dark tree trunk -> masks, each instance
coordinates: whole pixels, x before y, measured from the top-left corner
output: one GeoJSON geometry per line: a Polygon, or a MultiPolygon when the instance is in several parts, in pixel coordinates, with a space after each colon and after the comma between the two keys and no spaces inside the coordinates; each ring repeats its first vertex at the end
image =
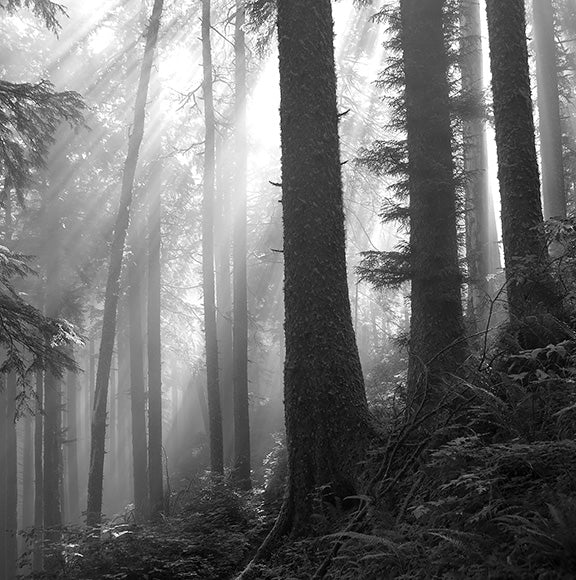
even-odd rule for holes
{"type": "MultiPolygon", "coordinates": [[[[147,331],[148,363],[148,463],[150,515],[156,519],[164,508],[163,482],[162,441],[162,391],[161,368],[161,212],[162,162],[158,159],[152,163],[150,181],[148,185],[147,207],[148,211],[148,300],[147,304],[148,326],[147,331]]],[[[161,154],[160,147],[157,154],[161,154]]]]}
{"type": "Polygon", "coordinates": [[[17,449],[16,416],[17,378],[14,373],[10,373],[7,377],[6,393],[7,397],[6,436],[6,494],[5,498],[6,504],[6,551],[5,572],[8,580],[16,579],[16,567],[18,555],[17,539],[18,525],[18,514],[17,510],[18,502],[18,470],[17,449]]]}
{"type": "Polygon", "coordinates": [[[209,407],[211,468],[213,473],[223,474],[223,446],[222,421],[218,373],[218,348],[216,330],[214,267],[214,207],[215,185],[215,127],[212,78],[212,60],[210,34],[211,24],[211,0],[203,0],[202,9],[203,78],[203,86],[205,117],[205,152],[204,163],[202,247],[205,337],[206,349],[206,361],[208,408],[209,407]]]}
{"type": "Polygon", "coordinates": [[[7,407],[6,376],[0,373],[0,580],[6,580],[5,567],[5,563],[7,560],[7,504],[6,500],[7,490],[7,445],[7,407]]]}
{"type": "Polygon", "coordinates": [[[533,0],[534,36],[536,52],[537,90],[538,98],[540,149],[542,177],[543,211],[545,220],[552,217],[561,218],[566,217],[566,199],[564,185],[562,135],[559,94],[557,52],[554,29],[554,11],[552,0],[533,0]]]}
{"type": "Polygon", "coordinates": [[[129,327],[131,415],[132,419],[132,455],[134,476],[133,487],[135,509],[137,521],[145,518],[148,512],[148,485],[146,412],[144,361],[144,338],[142,326],[143,307],[142,300],[142,262],[141,251],[138,245],[139,236],[134,232],[135,243],[130,254],[128,266],[128,305],[129,327]]]}
{"type": "Polygon", "coordinates": [[[432,403],[435,398],[434,392],[442,376],[455,373],[465,357],[465,348],[460,285],[461,281],[458,260],[456,219],[456,199],[452,151],[447,56],[443,32],[443,0],[401,0],[401,40],[405,77],[405,96],[410,204],[411,310],[408,385],[414,409],[420,405],[425,392],[432,403]]]}
{"type": "Polygon", "coordinates": [[[90,465],[88,485],[87,525],[99,525],[101,521],[107,409],[108,387],[111,364],[115,338],[117,309],[120,289],[120,276],[126,236],[128,228],[133,186],[140,147],[144,133],[146,101],[163,6],[163,0],[155,0],[148,28],[146,32],[146,42],[136,98],[133,129],[128,144],[128,151],[124,167],[120,202],[114,230],[106,288],[101,342],[96,379],[94,407],[92,419],[90,465]]]}
{"type": "Polygon", "coordinates": [[[318,486],[329,486],[336,496],[342,497],[355,493],[359,461],[363,458],[370,422],[359,358],[352,323],[346,271],[344,218],[340,162],[331,0],[278,0],[278,27],[281,103],[282,176],[284,237],[286,358],[284,375],[285,387],[285,410],[289,467],[288,492],[276,529],[283,532],[289,530],[295,535],[305,532],[311,523],[313,493],[318,486]]]}
{"type": "Polygon", "coordinates": [[[22,528],[25,529],[34,526],[34,445],[33,432],[34,418],[31,414],[27,414],[23,419],[23,439],[22,462],[22,528]]]}
{"type": "Polygon", "coordinates": [[[246,51],[244,29],[245,15],[244,0],[236,0],[235,35],[235,166],[234,216],[233,269],[233,315],[234,413],[234,460],[233,479],[241,489],[251,489],[249,407],[248,392],[248,314],[247,291],[247,228],[246,224],[247,204],[246,200],[247,176],[246,98],[246,51]]]}
{"type": "Polygon", "coordinates": [[[42,541],[44,490],[43,447],[43,428],[44,424],[43,415],[44,387],[44,375],[42,371],[37,371],[36,376],[36,396],[38,403],[35,416],[34,445],[34,524],[36,532],[33,555],[33,570],[38,573],[42,568],[43,562],[42,541]]]}
{"type": "Polygon", "coordinates": [[[502,229],[506,272],[509,312],[512,321],[520,320],[527,316],[546,314],[561,314],[561,305],[548,269],[548,252],[540,227],[543,221],[540,196],[540,187],[535,142],[533,116],[529,74],[524,0],[487,0],[487,8],[495,124],[501,203],[502,229]]]}
{"type": "MultiPolygon", "coordinates": [[[[464,149],[464,169],[466,173],[465,199],[466,247],[469,280],[468,303],[468,321],[471,328],[484,330],[486,326],[490,300],[490,287],[488,276],[497,272],[500,267],[500,261],[495,216],[490,194],[488,175],[488,159],[485,120],[480,109],[464,120],[463,127],[464,149]]],[[[484,98],[483,56],[481,30],[481,9],[479,0],[463,0],[461,11],[461,58],[462,88],[466,95],[480,108],[484,98]]]]}

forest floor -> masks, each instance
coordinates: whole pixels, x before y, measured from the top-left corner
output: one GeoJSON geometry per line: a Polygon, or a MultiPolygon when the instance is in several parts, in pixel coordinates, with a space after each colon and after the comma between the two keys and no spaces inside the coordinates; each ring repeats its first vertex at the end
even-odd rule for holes
{"type": "MultiPolygon", "coordinates": [[[[449,395],[433,412],[406,421],[402,411],[385,402],[373,406],[374,413],[382,420],[385,441],[373,450],[365,466],[366,494],[357,496],[354,509],[349,512],[318,500],[313,533],[306,539],[285,542],[270,559],[255,566],[253,577],[270,580],[351,579],[368,580],[397,579],[576,579],[576,340],[566,340],[543,348],[521,351],[450,385],[449,395]]],[[[64,545],[55,543],[58,564],[53,573],[27,577],[85,579],[228,580],[240,572],[271,527],[280,505],[282,489],[281,477],[265,491],[238,493],[225,480],[215,481],[206,477],[194,480],[172,497],[171,513],[156,524],[137,525],[128,521],[111,522],[97,539],[85,530],[67,532],[64,545]]]]}

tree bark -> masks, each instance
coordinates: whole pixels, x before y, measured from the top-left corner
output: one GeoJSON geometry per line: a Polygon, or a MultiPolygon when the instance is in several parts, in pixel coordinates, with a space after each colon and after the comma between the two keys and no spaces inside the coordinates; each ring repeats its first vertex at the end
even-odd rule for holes
{"type": "Polygon", "coordinates": [[[0,374],[0,580],[7,580],[6,576],[5,563],[7,560],[7,504],[6,500],[7,492],[7,396],[6,386],[7,380],[5,375],[0,374]]]}
{"type": "Polygon", "coordinates": [[[33,551],[33,571],[38,572],[42,569],[43,561],[42,543],[43,517],[44,509],[43,505],[44,501],[44,494],[43,490],[44,486],[43,451],[43,428],[44,374],[41,370],[36,372],[36,397],[38,404],[35,415],[34,442],[34,525],[36,529],[35,541],[33,551]]]}
{"type": "Polygon", "coordinates": [[[80,524],[79,472],[78,467],[78,389],[77,374],[69,371],[67,377],[67,403],[66,407],[67,423],[67,429],[66,433],[67,439],[66,451],[67,483],[68,521],[74,524],[80,524]]]}
{"type": "Polygon", "coordinates": [[[142,302],[142,257],[138,242],[141,237],[134,232],[134,243],[130,256],[128,266],[129,285],[128,290],[129,340],[130,356],[130,382],[132,429],[132,458],[134,475],[133,488],[135,509],[137,521],[146,518],[148,511],[148,480],[146,414],[145,377],[144,370],[144,352],[143,348],[144,338],[141,318],[144,312],[142,302]]]}
{"type": "MultiPolygon", "coordinates": [[[[490,194],[488,175],[488,159],[485,120],[482,111],[474,112],[463,123],[464,157],[464,169],[466,173],[465,195],[466,253],[468,268],[468,306],[467,310],[469,326],[475,330],[486,328],[490,299],[490,285],[487,277],[500,269],[500,260],[494,210],[490,194]]],[[[461,63],[462,87],[465,94],[478,108],[484,103],[483,55],[481,31],[481,9],[479,0],[464,0],[461,11],[461,63]]]]}
{"type": "Polygon", "coordinates": [[[554,11],[552,0],[533,0],[534,36],[535,43],[540,144],[540,151],[542,178],[543,213],[545,219],[566,217],[566,199],[564,183],[563,154],[558,78],[558,64],[554,25],[554,11]]]}
{"type": "Polygon", "coordinates": [[[246,490],[251,488],[249,407],[248,392],[248,312],[247,289],[247,163],[246,108],[246,52],[244,31],[245,13],[244,0],[236,0],[235,35],[235,120],[234,128],[235,154],[234,236],[233,251],[233,322],[234,406],[234,460],[233,479],[239,487],[246,490]]]}
{"type": "Polygon", "coordinates": [[[203,85],[205,120],[205,149],[203,195],[202,248],[204,312],[208,405],[209,409],[211,467],[212,473],[223,474],[223,446],[222,421],[218,372],[218,347],[216,329],[214,268],[214,207],[215,185],[215,126],[212,79],[212,59],[210,35],[211,19],[211,0],[203,0],[202,9],[203,78],[203,85]]]}
{"type": "Polygon", "coordinates": [[[444,41],[443,22],[444,0],[401,0],[401,41],[405,78],[405,96],[410,206],[411,311],[408,380],[411,409],[419,409],[426,395],[427,404],[434,402],[443,377],[457,372],[466,355],[460,286],[462,282],[459,266],[456,221],[456,193],[452,152],[447,54],[444,41]]]}
{"type": "Polygon", "coordinates": [[[526,34],[525,6],[523,0],[486,0],[488,22],[494,115],[498,161],[498,176],[500,185],[502,228],[506,273],[509,313],[513,322],[531,316],[546,314],[561,315],[561,301],[548,269],[548,253],[541,225],[543,220],[540,196],[540,185],[536,153],[526,34]]]}
{"type": "Polygon", "coordinates": [[[7,377],[6,394],[7,398],[6,413],[6,469],[5,473],[6,481],[6,549],[5,572],[8,580],[16,577],[16,573],[18,553],[17,539],[18,525],[18,471],[17,448],[16,419],[16,398],[18,393],[16,373],[10,373],[7,377]]]}
{"type": "Polygon", "coordinates": [[[346,271],[344,218],[340,162],[331,1],[327,0],[278,0],[278,32],[281,98],[282,196],[284,236],[286,362],[284,371],[286,432],[289,461],[288,492],[277,527],[298,535],[307,531],[311,522],[313,495],[318,486],[328,486],[334,495],[342,498],[355,492],[357,485],[358,461],[362,459],[369,432],[370,421],[359,358],[352,323],[346,271]]]}
{"type": "MultiPolygon", "coordinates": [[[[164,509],[162,445],[162,388],[161,365],[161,211],[162,163],[159,157],[151,164],[151,175],[148,187],[148,300],[147,304],[148,326],[147,338],[148,354],[148,465],[150,512],[151,518],[157,518],[164,509]]],[[[161,154],[160,144],[157,153],[161,154]]]]}
{"type": "Polygon", "coordinates": [[[135,104],[133,130],[128,143],[128,151],[124,167],[120,201],[110,253],[110,260],[106,287],[102,333],[96,380],[94,405],[91,430],[91,442],[90,465],[88,485],[87,524],[91,526],[99,525],[101,521],[108,388],[111,363],[116,331],[116,320],[120,286],[120,277],[125,241],[128,228],[133,186],[140,147],[144,133],[146,102],[163,6],[163,0],[155,0],[146,36],[146,41],[135,104]]]}

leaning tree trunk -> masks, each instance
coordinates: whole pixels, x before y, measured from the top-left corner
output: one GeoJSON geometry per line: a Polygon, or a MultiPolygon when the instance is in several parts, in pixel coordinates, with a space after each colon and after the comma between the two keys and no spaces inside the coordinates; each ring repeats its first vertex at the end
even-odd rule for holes
{"type": "Polygon", "coordinates": [[[534,38],[535,42],[540,144],[540,150],[542,177],[543,211],[545,220],[552,217],[561,218],[566,217],[566,200],[564,184],[562,134],[559,94],[557,53],[554,30],[554,11],[552,0],[533,0],[534,38]]]}
{"type": "Polygon", "coordinates": [[[91,433],[90,465],[88,483],[87,523],[92,526],[100,524],[101,520],[107,407],[108,387],[116,330],[116,320],[120,286],[120,276],[127,230],[128,228],[133,186],[139,151],[144,132],[146,104],[149,84],[163,5],[163,0],[155,0],[146,36],[146,42],[135,105],[133,130],[128,143],[128,151],[124,168],[120,201],[110,253],[110,261],[106,288],[100,352],[97,371],[91,433]]]}
{"type": "Polygon", "coordinates": [[[486,0],[487,9],[495,125],[501,202],[502,230],[506,272],[509,311],[512,322],[531,316],[546,314],[561,315],[561,303],[548,268],[548,253],[541,225],[543,220],[540,196],[540,186],[535,141],[533,115],[529,73],[524,0],[486,0]]]}
{"type": "Polygon", "coordinates": [[[465,356],[464,330],[460,287],[462,282],[459,268],[456,219],[456,193],[452,152],[447,54],[444,40],[443,19],[444,0],[401,0],[401,41],[405,79],[405,96],[410,206],[411,313],[408,382],[412,409],[419,409],[426,398],[432,404],[436,398],[435,392],[440,386],[442,377],[457,371],[465,356]]]}
{"type": "Polygon", "coordinates": [[[363,457],[370,431],[370,421],[359,357],[353,330],[346,271],[344,218],[339,143],[331,0],[278,0],[278,31],[281,99],[282,189],[284,239],[286,360],[284,372],[286,433],[289,462],[287,493],[282,510],[268,545],[280,534],[289,531],[294,535],[305,533],[311,525],[314,491],[321,486],[331,495],[342,498],[357,491],[358,463],[363,457]]]}
{"type": "Polygon", "coordinates": [[[215,126],[212,75],[212,59],[210,35],[211,23],[211,0],[203,0],[202,9],[203,78],[203,86],[205,117],[205,147],[203,195],[202,242],[203,281],[206,354],[207,391],[208,398],[211,466],[212,473],[223,474],[223,436],[218,371],[218,349],[216,329],[214,266],[214,208],[215,186],[215,126]]]}
{"type": "Polygon", "coordinates": [[[246,223],[247,205],[246,199],[247,179],[246,96],[246,53],[244,29],[245,13],[244,0],[236,0],[235,36],[235,167],[233,265],[233,370],[234,392],[234,462],[233,479],[241,489],[251,489],[249,408],[248,393],[248,313],[247,290],[247,227],[246,223]]]}

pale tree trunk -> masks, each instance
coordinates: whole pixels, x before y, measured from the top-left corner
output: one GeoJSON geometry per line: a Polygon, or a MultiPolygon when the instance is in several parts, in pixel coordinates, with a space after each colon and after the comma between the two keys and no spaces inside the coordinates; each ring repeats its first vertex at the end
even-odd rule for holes
{"type": "MultiPolygon", "coordinates": [[[[159,156],[151,165],[147,196],[148,252],[148,290],[147,313],[148,324],[147,331],[148,363],[148,464],[150,515],[155,520],[164,510],[162,444],[162,388],[161,365],[161,209],[162,163],[159,156]]],[[[161,144],[157,148],[157,155],[161,156],[161,144]]],[[[157,115],[156,122],[161,121],[157,115]]]]}
{"type": "Polygon", "coordinates": [[[0,580],[6,580],[5,563],[7,560],[7,504],[6,500],[7,492],[7,480],[6,476],[7,470],[7,396],[6,385],[7,381],[5,375],[0,374],[0,580]]]}
{"type": "MultiPolygon", "coordinates": [[[[497,272],[500,266],[495,217],[489,186],[487,142],[485,120],[480,110],[464,120],[463,126],[464,148],[464,169],[467,175],[465,190],[466,254],[468,266],[469,286],[467,314],[472,328],[484,330],[486,326],[490,300],[490,288],[488,276],[497,272]]],[[[484,99],[483,56],[481,30],[481,12],[479,0],[464,0],[461,10],[461,30],[462,34],[461,47],[462,58],[461,63],[462,87],[468,98],[480,107],[484,99]]]]}
{"type": "Polygon", "coordinates": [[[23,439],[22,462],[22,528],[25,529],[34,526],[34,443],[33,434],[34,418],[32,414],[27,414],[23,419],[23,439]]]}
{"type": "Polygon", "coordinates": [[[241,489],[251,489],[249,408],[248,393],[248,313],[247,290],[247,162],[246,109],[246,52],[244,31],[245,13],[244,0],[236,0],[235,32],[235,122],[234,126],[235,158],[235,185],[233,210],[234,220],[233,261],[233,366],[234,396],[234,456],[233,479],[241,489]]]}
{"type": "Polygon", "coordinates": [[[106,288],[101,342],[96,381],[94,407],[92,420],[90,464],[88,487],[87,523],[92,526],[99,525],[101,520],[108,388],[110,370],[115,338],[117,309],[120,289],[120,277],[125,241],[128,228],[133,186],[139,151],[144,132],[146,104],[150,79],[163,5],[163,0],[155,0],[148,28],[146,32],[146,43],[135,104],[133,129],[128,144],[128,151],[124,167],[120,201],[110,253],[110,261],[106,288]]]}
{"type": "Polygon", "coordinates": [[[205,141],[202,234],[202,254],[203,276],[204,310],[208,404],[209,410],[211,467],[212,473],[223,474],[223,448],[222,421],[218,372],[218,347],[216,329],[214,268],[214,208],[215,186],[215,126],[212,77],[212,60],[210,34],[211,20],[211,0],[203,0],[202,9],[203,78],[203,85],[205,120],[205,141]]]}
{"type": "Polygon", "coordinates": [[[533,0],[534,37],[535,43],[540,144],[543,209],[544,219],[566,217],[566,200],[564,184],[562,136],[558,80],[558,65],[554,26],[554,10],[552,0],[533,0]]]}
{"type": "Polygon", "coordinates": [[[78,469],[78,380],[76,373],[69,371],[67,375],[67,403],[66,407],[67,421],[67,443],[66,450],[67,480],[67,491],[68,521],[74,524],[80,524],[79,474],[78,469]]]}
{"type": "Polygon", "coordinates": [[[146,416],[145,377],[144,370],[144,338],[142,326],[143,307],[142,300],[142,251],[137,243],[139,239],[138,228],[133,233],[135,244],[131,249],[128,267],[128,306],[129,328],[131,413],[132,421],[132,459],[134,476],[133,487],[135,509],[137,521],[145,518],[148,512],[148,478],[146,416]]]}

